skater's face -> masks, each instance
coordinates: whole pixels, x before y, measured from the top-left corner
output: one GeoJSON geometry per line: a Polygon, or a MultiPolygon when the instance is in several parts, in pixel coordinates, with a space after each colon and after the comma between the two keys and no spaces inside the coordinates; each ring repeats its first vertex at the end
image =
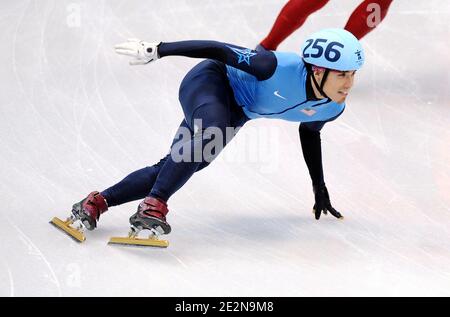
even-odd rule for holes
{"type": "MultiPolygon", "coordinates": [[[[326,79],[325,85],[323,86],[323,90],[328,97],[332,100],[337,103],[343,103],[347,97],[353,85],[354,77],[356,71],[337,71],[331,70],[328,75],[326,79]]],[[[324,75],[324,71],[315,71],[314,75],[320,86],[324,75]]]]}

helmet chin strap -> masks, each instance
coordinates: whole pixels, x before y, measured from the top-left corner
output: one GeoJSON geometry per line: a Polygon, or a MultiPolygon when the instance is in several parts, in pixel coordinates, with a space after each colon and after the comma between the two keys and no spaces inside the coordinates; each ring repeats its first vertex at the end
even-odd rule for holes
{"type": "Polygon", "coordinates": [[[323,88],[329,73],[329,69],[325,69],[323,77],[320,85],[318,84],[314,75],[314,73],[311,69],[311,76],[313,80],[313,82],[316,88],[320,93],[320,94],[326,98],[330,99],[327,95],[323,90],[323,88]]]}

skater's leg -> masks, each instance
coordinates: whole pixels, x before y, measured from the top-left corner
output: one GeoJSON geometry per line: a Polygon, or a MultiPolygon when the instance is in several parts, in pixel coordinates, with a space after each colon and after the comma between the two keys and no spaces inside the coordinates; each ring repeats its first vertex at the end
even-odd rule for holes
{"type": "Polygon", "coordinates": [[[118,183],[108,188],[101,193],[106,200],[109,207],[120,205],[132,201],[144,198],[152,188],[154,183],[161,168],[167,159],[168,155],[160,160],[157,164],[140,169],[130,174],[118,183]]]}
{"type": "MultiPolygon", "coordinates": [[[[146,197],[152,188],[160,171],[170,154],[168,154],[157,163],[157,164],[140,169],[130,174],[118,183],[108,188],[101,193],[108,205],[110,207],[119,205],[146,197]]],[[[183,119],[179,129],[185,129],[188,127],[183,119]]],[[[208,165],[206,161],[198,167],[198,171],[208,165]]],[[[182,138],[175,137],[172,144],[179,142],[182,138]]],[[[181,134],[178,131],[177,136],[181,134]]]]}
{"type": "Polygon", "coordinates": [[[384,19],[387,14],[389,7],[393,0],[365,0],[356,8],[350,17],[345,27],[346,30],[350,32],[354,35],[359,39],[363,38],[367,34],[371,31],[384,19]],[[373,10],[378,10],[379,15],[377,15],[377,11],[373,10]],[[373,18],[369,18],[370,14],[373,18]]]}
{"type": "Polygon", "coordinates": [[[229,126],[228,116],[226,111],[227,105],[215,100],[203,105],[193,116],[193,120],[201,120],[203,128],[191,136],[191,138],[177,147],[177,152],[173,151],[162,168],[150,193],[151,196],[160,198],[167,202],[171,195],[184,185],[187,181],[196,171],[209,164],[219,153],[220,149],[226,145],[226,127],[229,126]],[[218,142],[220,143],[219,147],[214,150],[210,156],[205,154],[203,151],[206,145],[217,135],[225,137],[218,142]],[[215,127],[217,132],[221,131],[215,135],[208,133],[208,128],[215,127]]]}
{"type": "Polygon", "coordinates": [[[191,137],[181,146],[177,146],[177,151],[173,151],[162,168],[149,195],[167,201],[171,195],[181,188],[194,173],[208,165],[219,153],[235,134],[226,133],[227,127],[234,128],[242,126],[248,118],[243,114],[242,110],[235,102],[224,67],[210,61],[205,61],[196,66],[185,78],[180,88],[180,99],[186,119],[186,124],[191,132],[191,137]],[[212,151],[210,156],[205,150],[205,146],[213,140],[220,146],[212,151]],[[196,132],[195,123],[196,119],[200,121],[201,129],[196,132]],[[180,156],[189,160],[180,160],[180,156]],[[215,139],[222,136],[221,140],[215,139]]]}
{"type": "MultiPolygon", "coordinates": [[[[236,104],[232,89],[229,84],[224,64],[206,60],[195,67],[187,74],[180,87],[180,100],[185,116],[185,120],[180,127],[185,129],[183,134],[175,137],[180,139],[172,144],[171,151],[160,171],[150,193],[139,205],[136,213],[130,217],[130,223],[133,228],[156,230],[161,233],[168,234],[171,229],[165,218],[168,212],[167,201],[178,189],[182,187],[193,174],[206,166],[214,159],[229,140],[233,137],[234,133],[227,133],[226,127],[241,127],[248,119],[240,107],[236,104]],[[211,141],[217,146],[210,151],[206,151],[206,146],[209,146],[211,141]],[[199,124],[197,129],[195,124],[199,124]]],[[[233,132],[238,132],[235,128],[233,132]]]]}
{"type": "Polygon", "coordinates": [[[277,18],[270,32],[260,45],[269,50],[276,50],[279,44],[283,41],[296,30],[303,25],[309,15],[323,7],[329,0],[289,0],[282,9],[277,18]]]}

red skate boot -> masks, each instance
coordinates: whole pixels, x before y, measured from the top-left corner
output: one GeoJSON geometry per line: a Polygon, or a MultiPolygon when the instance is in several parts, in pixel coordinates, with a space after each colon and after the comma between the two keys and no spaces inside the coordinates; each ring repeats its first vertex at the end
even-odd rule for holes
{"type": "Polygon", "coordinates": [[[134,227],[140,230],[156,230],[160,234],[168,234],[171,232],[171,228],[166,220],[166,216],[169,211],[166,202],[161,199],[156,198],[149,196],[144,199],[139,205],[136,213],[130,217],[130,224],[134,227]]]}
{"type": "Polygon", "coordinates": [[[108,209],[107,203],[104,197],[98,192],[92,192],[85,198],[79,202],[73,205],[72,209],[72,213],[75,217],[75,218],[79,219],[88,230],[93,230],[97,227],[97,222],[101,214],[107,211],[108,209]]]}
{"type": "Polygon", "coordinates": [[[81,201],[73,205],[71,215],[64,221],[57,217],[54,217],[50,222],[51,224],[60,229],[76,240],[78,242],[82,242],[86,240],[84,233],[84,227],[89,230],[95,229],[99,216],[108,209],[107,203],[103,196],[98,192],[94,191],[81,201]]]}
{"type": "Polygon", "coordinates": [[[171,228],[166,220],[166,216],[169,210],[165,201],[152,197],[146,197],[139,205],[136,213],[129,218],[131,229],[127,237],[112,237],[108,244],[131,245],[159,247],[166,248],[170,243],[166,240],[162,240],[158,237],[163,234],[167,234],[171,232],[171,228]],[[141,230],[150,230],[151,234],[148,238],[139,238],[138,235],[141,230]]]}

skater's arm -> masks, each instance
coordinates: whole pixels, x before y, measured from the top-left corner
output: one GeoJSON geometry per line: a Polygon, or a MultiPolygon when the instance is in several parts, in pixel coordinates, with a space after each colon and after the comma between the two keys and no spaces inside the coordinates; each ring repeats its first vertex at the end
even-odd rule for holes
{"type": "Polygon", "coordinates": [[[322,121],[318,122],[301,123],[299,127],[299,131],[304,158],[308,168],[312,180],[315,202],[313,208],[316,220],[319,220],[322,212],[326,213],[328,212],[335,217],[340,219],[343,218],[342,214],[335,209],[331,204],[329,195],[324,180],[322,162],[320,130],[327,121],[322,121]]]}
{"type": "Polygon", "coordinates": [[[313,122],[315,123],[301,123],[299,127],[299,132],[302,150],[304,159],[309,171],[313,185],[314,186],[320,186],[324,185],[324,181],[321,150],[321,145],[320,130],[324,123],[320,122],[319,123],[313,122]]]}
{"type": "Polygon", "coordinates": [[[197,58],[207,58],[216,60],[246,72],[254,76],[259,80],[264,80],[270,78],[273,74],[277,66],[277,60],[273,52],[269,51],[257,51],[242,47],[216,41],[194,40],[189,41],[169,42],[162,42],[158,47],[158,51],[159,57],[171,56],[176,55],[197,58]]]}
{"type": "Polygon", "coordinates": [[[254,76],[259,80],[265,80],[271,77],[275,72],[277,65],[277,59],[273,52],[265,50],[257,51],[225,43],[214,41],[196,40],[173,42],[147,42],[136,39],[131,39],[126,42],[115,46],[116,53],[133,57],[130,61],[130,65],[144,65],[163,57],[176,55],[197,58],[204,58],[213,59],[246,72],[254,76]]]}
{"type": "Polygon", "coordinates": [[[325,184],[324,180],[323,171],[321,149],[321,141],[320,132],[324,125],[328,122],[332,121],[336,119],[342,114],[343,109],[339,114],[325,121],[302,122],[299,127],[299,132],[300,138],[303,154],[304,159],[306,163],[312,180],[313,186],[322,186],[325,184]]]}

